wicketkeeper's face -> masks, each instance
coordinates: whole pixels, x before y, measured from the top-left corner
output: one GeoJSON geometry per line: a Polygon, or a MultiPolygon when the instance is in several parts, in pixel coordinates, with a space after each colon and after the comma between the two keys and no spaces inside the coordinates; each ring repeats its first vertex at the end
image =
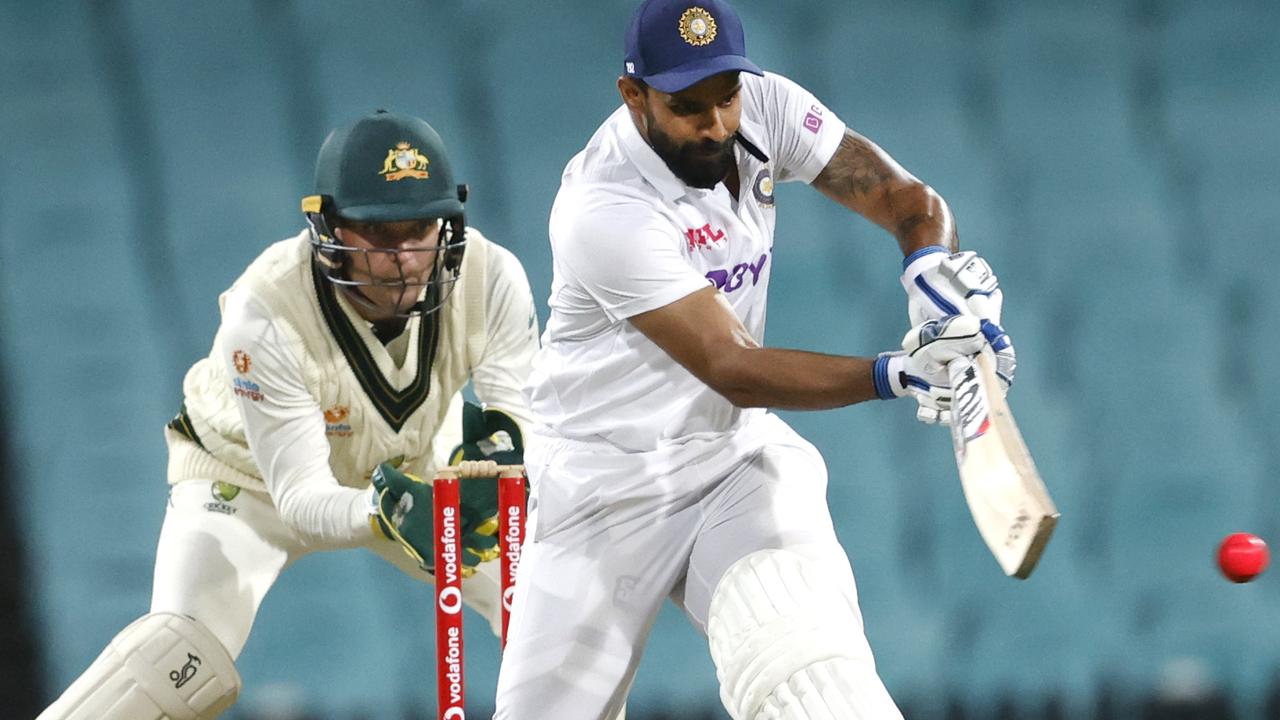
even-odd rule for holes
{"type": "Polygon", "coordinates": [[[431,280],[436,267],[441,225],[437,218],[384,223],[362,223],[344,222],[335,232],[341,243],[352,250],[344,269],[347,279],[359,285],[361,293],[371,302],[390,316],[407,312],[417,300],[418,293],[431,280]]]}

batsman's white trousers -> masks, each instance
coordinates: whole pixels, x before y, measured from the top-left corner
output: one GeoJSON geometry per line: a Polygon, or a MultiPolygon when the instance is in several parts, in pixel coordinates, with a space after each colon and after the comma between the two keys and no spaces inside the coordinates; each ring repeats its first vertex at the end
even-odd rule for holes
{"type": "MultiPolygon", "coordinates": [[[[156,558],[151,612],[171,612],[190,616],[202,622],[222,643],[233,658],[238,657],[245,644],[263,598],[286,567],[311,552],[335,549],[300,543],[283,523],[267,493],[240,490],[228,499],[215,483],[207,480],[186,480],[172,486],[156,558]]],[[[464,582],[464,601],[488,619],[494,629],[500,628],[498,562],[482,563],[478,572],[464,582]]],[[[414,577],[431,583],[431,579],[395,542],[373,537],[364,546],[414,577]]]]}
{"type": "MultiPolygon", "coordinates": [[[[646,639],[663,601],[670,596],[704,636],[712,593],[723,573],[740,558],[763,549],[796,549],[821,563],[856,611],[856,587],[848,558],[836,538],[826,500],[827,471],[819,451],[773,414],[763,414],[731,437],[693,438],[682,445],[645,453],[624,453],[591,443],[530,433],[526,447],[526,466],[533,486],[527,541],[517,574],[517,590],[498,682],[495,720],[606,720],[621,708],[632,683],[646,639]]],[[[873,667],[864,682],[880,687],[873,667]]]]}

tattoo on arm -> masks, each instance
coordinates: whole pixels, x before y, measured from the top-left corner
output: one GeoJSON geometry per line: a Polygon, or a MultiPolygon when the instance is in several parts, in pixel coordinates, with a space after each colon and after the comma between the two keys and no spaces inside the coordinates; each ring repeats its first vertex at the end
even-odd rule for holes
{"type": "Polygon", "coordinates": [[[908,172],[883,150],[857,132],[847,129],[834,155],[811,184],[830,198],[861,215],[894,234],[905,255],[925,245],[944,244],[955,250],[958,244],[955,227],[948,208],[939,195],[908,172]]]}
{"type": "MultiPolygon", "coordinates": [[[[928,244],[936,244],[937,227],[939,223],[939,218],[933,215],[925,213],[916,213],[899,222],[896,229],[895,235],[901,242],[905,241],[904,248],[911,247],[921,247],[928,244]],[[925,239],[920,243],[915,243],[917,231],[926,235],[925,239]]],[[[953,253],[958,251],[958,238],[954,222],[948,222],[949,232],[946,237],[946,245],[953,253]]]]}
{"type": "Polygon", "coordinates": [[[851,197],[868,195],[892,177],[883,160],[881,151],[864,138],[846,130],[832,159],[815,180],[814,184],[831,195],[851,197]]]}
{"type": "Polygon", "coordinates": [[[910,237],[919,226],[925,223],[932,222],[935,220],[928,215],[916,213],[904,219],[898,223],[897,230],[895,234],[900,237],[910,237]]]}

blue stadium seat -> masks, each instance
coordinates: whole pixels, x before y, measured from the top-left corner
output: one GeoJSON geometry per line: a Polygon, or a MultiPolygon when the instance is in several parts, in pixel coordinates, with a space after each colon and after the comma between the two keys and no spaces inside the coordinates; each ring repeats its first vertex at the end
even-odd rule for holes
{"type": "Polygon", "coordinates": [[[167,352],[154,333],[155,309],[135,286],[142,263],[131,239],[137,231],[129,187],[129,158],[116,151],[120,128],[96,69],[91,20],[82,6],[70,6],[55,25],[42,15],[6,5],[0,23],[16,30],[6,35],[5,63],[25,70],[0,73],[0,118],[5,144],[2,232],[5,284],[10,300],[5,343],[7,378],[19,465],[11,473],[18,496],[30,505],[20,514],[36,574],[32,596],[40,598],[41,637],[48,643],[50,677],[64,684],[92,659],[115,630],[146,609],[151,564],[165,493],[161,427],[174,410],[174,395],[156,382],[168,373],[167,352]],[[144,436],[128,432],[139,425],[149,428],[144,436]]]}

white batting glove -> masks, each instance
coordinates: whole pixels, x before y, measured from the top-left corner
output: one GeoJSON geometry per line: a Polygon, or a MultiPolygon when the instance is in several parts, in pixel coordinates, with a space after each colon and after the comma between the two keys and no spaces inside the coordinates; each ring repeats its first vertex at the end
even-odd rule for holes
{"type": "Polygon", "coordinates": [[[883,353],[877,357],[872,376],[878,393],[883,400],[911,394],[918,402],[917,419],[928,424],[950,425],[952,397],[948,367],[949,361],[962,357],[973,357],[989,343],[983,333],[980,319],[971,315],[951,315],[940,319],[927,321],[911,329],[903,339],[903,350],[883,353]]]}
{"type": "Polygon", "coordinates": [[[942,246],[932,246],[917,251],[904,260],[904,270],[901,281],[908,296],[908,314],[912,325],[916,326],[928,320],[956,314],[973,315],[983,320],[982,330],[995,352],[997,364],[996,373],[1001,381],[1002,391],[1006,392],[1013,381],[1016,370],[1016,353],[1010,339],[1001,326],[1003,295],[996,276],[987,262],[971,250],[950,254],[942,246]]]}

